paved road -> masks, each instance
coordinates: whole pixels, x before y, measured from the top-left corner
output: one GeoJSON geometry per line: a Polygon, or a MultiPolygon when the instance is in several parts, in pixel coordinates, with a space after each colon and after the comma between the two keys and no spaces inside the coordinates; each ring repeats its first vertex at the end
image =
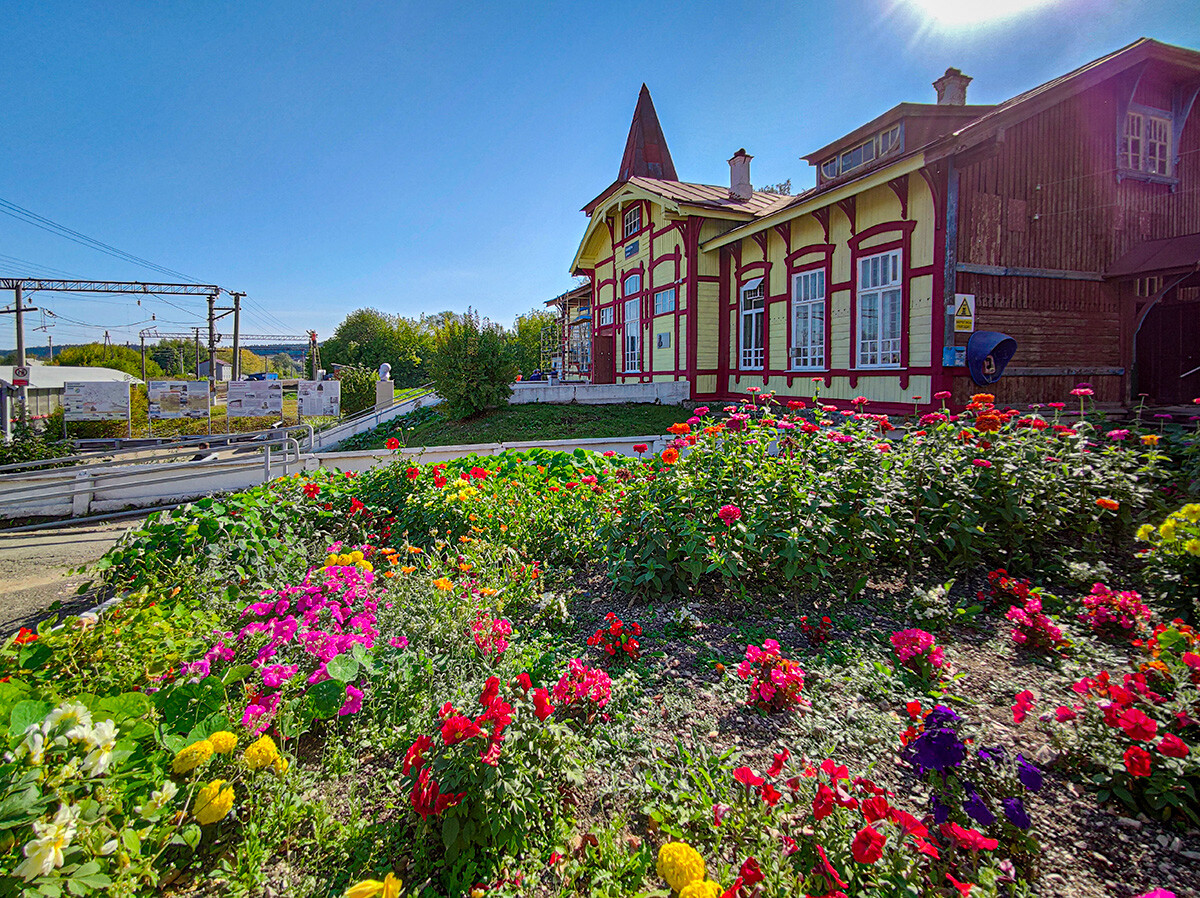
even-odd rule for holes
{"type": "Polygon", "coordinates": [[[85,524],[52,530],[0,535],[0,638],[4,638],[21,626],[33,626],[49,615],[48,606],[60,600],[65,610],[79,612],[98,603],[96,595],[77,596],[78,587],[91,578],[83,574],[70,574],[71,570],[98,560],[128,529],[141,523],[145,519],[140,517],[108,523],[85,524]]]}

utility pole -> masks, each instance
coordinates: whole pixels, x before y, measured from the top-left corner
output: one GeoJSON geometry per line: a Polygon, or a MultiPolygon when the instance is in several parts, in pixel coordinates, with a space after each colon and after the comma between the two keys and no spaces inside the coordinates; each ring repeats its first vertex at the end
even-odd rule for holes
{"type": "MultiPolygon", "coordinates": [[[[24,315],[22,287],[19,283],[15,288],[15,310],[17,366],[26,366],[27,362],[25,353],[24,334],[24,315]]],[[[18,387],[21,407],[20,413],[22,428],[28,424],[27,398],[27,386],[18,387]]]]}
{"type": "Polygon", "coordinates": [[[209,379],[210,393],[215,389],[216,375],[216,341],[215,294],[208,294],[208,329],[209,379]]]}
{"type": "Polygon", "coordinates": [[[240,302],[245,293],[231,292],[233,303],[233,328],[232,332],[233,358],[232,378],[235,382],[240,379],[241,369],[239,336],[240,326],[240,302]]]}
{"type": "Polygon", "coordinates": [[[145,334],[140,335],[141,353],[141,378],[144,383],[146,380],[146,355],[145,334]]]}
{"type": "Polygon", "coordinates": [[[47,333],[49,356],[49,362],[53,364],[53,350],[52,335],[48,334],[47,333]]]}
{"type": "Polygon", "coordinates": [[[200,340],[199,335],[200,331],[199,327],[193,327],[195,343],[195,378],[199,381],[200,349],[200,340]]]}

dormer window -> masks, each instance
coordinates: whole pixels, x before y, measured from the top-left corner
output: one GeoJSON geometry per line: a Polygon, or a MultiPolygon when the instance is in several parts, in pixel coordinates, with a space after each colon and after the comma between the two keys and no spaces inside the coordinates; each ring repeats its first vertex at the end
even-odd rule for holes
{"type": "Polygon", "coordinates": [[[1147,108],[1136,108],[1127,113],[1122,136],[1119,155],[1119,167],[1126,173],[1136,173],[1170,178],[1172,165],[1171,152],[1172,122],[1171,113],[1147,108]]]}
{"type": "Polygon", "coordinates": [[[902,129],[900,124],[896,124],[865,141],[841,153],[822,162],[820,167],[822,178],[828,180],[848,173],[886,154],[900,150],[902,143],[902,129]]]}
{"type": "Polygon", "coordinates": [[[635,205],[625,212],[623,220],[623,235],[626,239],[635,234],[641,229],[641,205],[635,205]]]}

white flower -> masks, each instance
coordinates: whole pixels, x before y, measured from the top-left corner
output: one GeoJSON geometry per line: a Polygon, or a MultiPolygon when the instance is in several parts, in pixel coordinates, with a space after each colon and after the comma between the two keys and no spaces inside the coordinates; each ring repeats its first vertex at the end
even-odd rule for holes
{"type": "Polygon", "coordinates": [[[101,846],[99,853],[102,856],[110,856],[117,850],[118,844],[118,839],[112,839],[101,846]]]}
{"type": "Polygon", "coordinates": [[[84,760],[82,770],[85,775],[103,776],[107,771],[113,760],[113,751],[116,745],[117,733],[116,726],[112,720],[106,720],[96,725],[88,735],[86,741],[91,750],[84,760]]]}
{"type": "Polygon", "coordinates": [[[78,741],[86,739],[90,733],[92,720],[91,715],[87,708],[81,704],[68,702],[51,711],[42,724],[42,733],[48,736],[54,729],[61,728],[65,730],[60,736],[66,740],[71,741],[78,741]]]}
{"type": "Polygon", "coordinates": [[[14,759],[19,760],[28,755],[30,764],[36,766],[41,765],[43,760],[45,744],[45,738],[38,725],[32,724],[26,729],[23,741],[18,745],[14,754],[14,759]]]}
{"type": "Polygon", "coordinates": [[[156,814],[167,804],[173,800],[179,791],[177,785],[168,779],[163,785],[162,789],[152,792],[150,800],[146,805],[135,809],[140,814],[146,818],[152,817],[156,814]]]}
{"type": "Polygon", "coordinates": [[[63,849],[68,847],[76,831],[80,809],[76,806],[61,805],[53,820],[49,823],[36,822],[32,825],[36,837],[24,845],[23,852],[26,858],[13,872],[14,876],[19,876],[29,881],[39,876],[46,876],[64,863],[63,849]]]}

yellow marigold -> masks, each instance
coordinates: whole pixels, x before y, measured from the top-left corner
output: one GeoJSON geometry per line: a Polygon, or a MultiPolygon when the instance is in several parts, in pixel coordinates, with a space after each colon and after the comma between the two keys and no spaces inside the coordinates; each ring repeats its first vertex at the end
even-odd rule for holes
{"type": "Polygon", "coordinates": [[[1155,533],[1155,528],[1149,524],[1143,524],[1138,530],[1136,534],[1136,540],[1143,542],[1149,542],[1151,536],[1155,533]]]}
{"type": "Polygon", "coordinates": [[[346,892],[344,898],[375,898],[380,895],[384,898],[399,898],[401,886],[401,881],[390,872],[383,881],[379,881],[370,879],[361,881],[351,886],[346,892]]]}
{"type": "Polygon", "coordinates": [[[1184,548],[1187,553],[1194,556],[1200,556],[1200,539],[1191,539],[1184,544],[1184,548]]]}
{"type": "Polygon", "coordinates": [[[363,570],[369,572],[373,572],[373,566],[371,562],[367,561],[361,561],[358,566],[363,570]]]}
{"type": "Polygon", "coordinates": [[[449,591],[454,589],[454,584],[449,579],[442,577],[443,578],[438,578],[433,581],[433,585],[438,589],[444,591],[449,591]]]}
{"type": "Polygon", "coordinates": [[[338,555],[334,554],[329,554],[325,560],[325,566],[327,567],[336,565],[338,562],[338,555]]]}
{"type": "Polygon", "coordinates": [[[1169,518],[1159,527],[1159,533],[1163,540],[1172,542],[1175,538],[1177,526],[1173,518],[1169,518]]]}
{"type": "Polygon", "coordinates": [[[353,562],[360,562],[364,560],[364,556],[361,550],[355,550],[349,554],[353,562]]]}
{"type": "Polygon", "coordinates": [[[1189,521],[1195,523],[1200,523],[1200,503],[1190,503],[1183,506],[1176,514],[1180,514],[1189,521]]]}
{"type": "Polygon", "coordinates": [[[243,759],[251,769],[259,769],[272,765],[279,757],[277,748],[272,738],[267,735],[263,735],[255,742],[248,746],[243,754],[243,759]]]}
{"type": "Polygon", "coordinates": [[[278,777],[282,778],[290,767],[290,762],[284,757],[280,755],[276,757],[276,758],[272,765],[272,770],[278,777]]]}
{"type": "Polygon", "coordinates": [[[172,767],[175,773],[186,773],[206,763],[213,756],[215,749],[211,740],[205,739],[192,744],[179,751],[175,756],[172,767]]]}
{"type": "Polygon", "coordinates": [[[705,862],[695,849],[683,842],[667,842],[660,850],[657,863],[657,872],[673,890],[680,892],[694,882],[702,881],[705,876],[705,862]]]}
{"type": "Polygon", "coordinates": [[[351,564],[352,560],[350,554],[339,554],[338,557],[338,564],[345,566],[351,564]]]}
{"type": "Polygon", "coordinates": [[[237,738],[235,734],[227,731],[219,731],[209,736],[208,740],[212,745],[215,752],[219,754],[226,754],[233,751],[237,744],[237,738]]]}
{"type": "Polygon", "coordinates": [[[719,884],[713,881],[706,880],[693,882],[680,891],[679,898],[719,898],[723,892],[719,884]]]}
{"type": "Polygon", "coordinates": [[[224,818],[231,810],[234,797],[234,790],[232,785],[223,787],[226,781],[217,778],[197,792],[193,809],[193,813],[197,821],[203,825],[214,823],[224,818]]]}

